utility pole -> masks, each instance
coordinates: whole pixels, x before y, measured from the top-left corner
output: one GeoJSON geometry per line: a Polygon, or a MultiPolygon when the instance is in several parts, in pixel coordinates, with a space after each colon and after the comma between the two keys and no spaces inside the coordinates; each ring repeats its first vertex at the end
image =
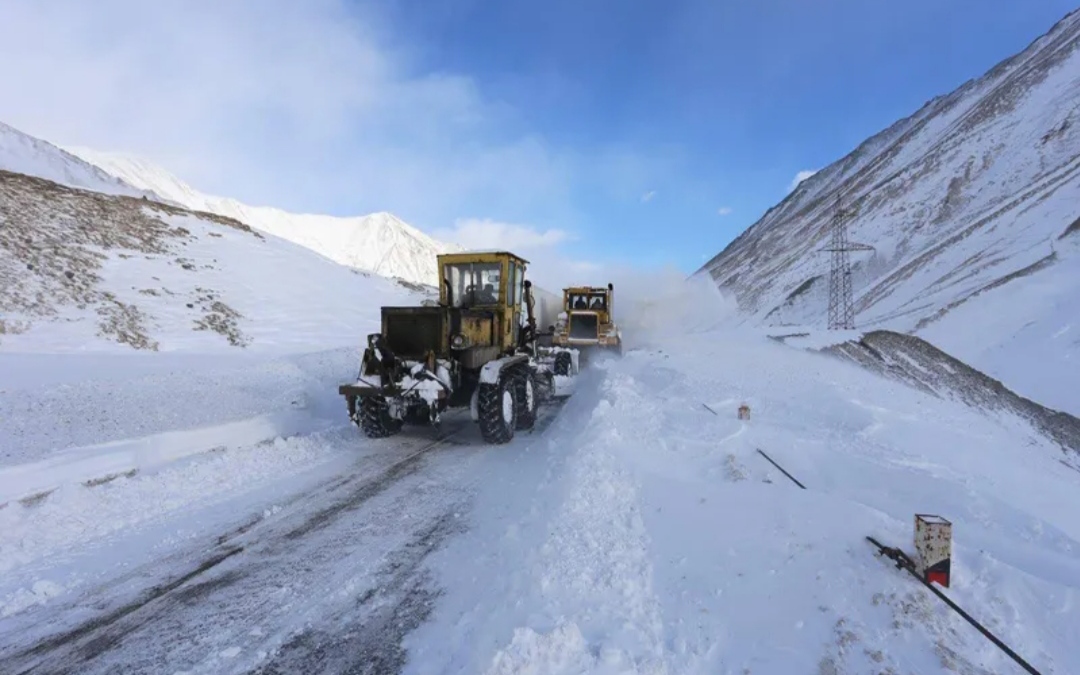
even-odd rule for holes
{"type": "Polygon", "coordinates": [[[838,193],[831,228],[831,244],[823,250],[831,253],[829,296],[829,308],[828,329],[833,330],[847,330],[854,329],[854,315],[849,252],[854,251],[874,250],[871,246],[850,242],[847,237],[847,221],[855,212],[843,207],[840,195],[838,193]]]}

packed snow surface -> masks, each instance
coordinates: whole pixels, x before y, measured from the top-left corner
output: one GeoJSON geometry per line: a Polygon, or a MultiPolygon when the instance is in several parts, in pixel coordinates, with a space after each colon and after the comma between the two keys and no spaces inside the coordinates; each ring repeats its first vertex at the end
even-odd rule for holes
{"type": "Polygon", "coordinates": [[[865,535],[912,552],[914,513],[940,514],[954,523],[953,587],[947,593],[1045,672],[1076,672],[1080,667],[1080,612],[1074,600],[1080,581],[1080,524],[1071,515],[1079,505],[1080,474],[1060,464],[1061,451],[1015,419],[998,419],[885,382],[853,367],[755,338],[710,332],[668,340],[662,348],[643,348],[593,367],[543,445],[486,479],[474,509],[475,526],[433,557],[446,591],[431,620],[406,639],[414,658],[406,672],[550,673],[880,673],[1012,672],[1013,665],[985,639],[904,573],[874,556],[865,535]],[[760,447],[810,488],[800,490],[756,453],[760,447]],[[744,402],[752,409],[750,421],[738,420],[735,409],[744,402]]]}
{"type": "MultiPolygon", "coordinates": [[[[624,293],[627,354],[586,363],[562,412],[549,406],[544,424],[504,446],[485,446],[467,411],[445,416],[443,443],[426,427],[407,427],[399,437],[372,442],[348,423],[336,385],[355,379],[360,346],[336,346],[326,312],[304,312],[305,321],[273,323],[287,348],[250,352],[190,345],[173,353],[115,352],[107,342],[89,342],[82,353],[14,352],[0,355],[0,409],[5,431],[0,459],[0,671],[114,672],[121,667],[168,673],[346,672],[377,666],[387,672],[526,673],[933,674],[1014,672],[1006,657],[911,578],[874,554],[866,535],[911,552],[915,513],[937,514],[953,522],[953,584],[946,593],[1045,673],[1080,672],[1080,521],[1080,476],[1073,458],[1020,419],[933,397],[833,357],[777,343],[755,332],[723,328],[731,306],[710,283],[682,288],[658,282],[624,293]],[[757,451],[764,451],[808,487],[801,491],[757,451]],[[735,414],[743,403],[752,411],[747,421],[735,414]],[[312,352],[294,353],[305,339],[312,352]]],[[[358,303],[371,323],[376,305],[358,303]]]]}

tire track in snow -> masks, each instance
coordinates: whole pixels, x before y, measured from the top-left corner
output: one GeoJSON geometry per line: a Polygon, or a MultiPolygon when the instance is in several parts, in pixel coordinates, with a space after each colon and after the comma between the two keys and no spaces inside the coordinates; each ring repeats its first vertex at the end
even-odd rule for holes
{"type": "MultiPolygon", "coordinates": [[[[426,620],[442,591],[429,575],[427,557],[466,526],[461,517],[469,508],[477,462],[488,453],[506,454],[507,448],[491,448],[481,443],[466,415],[453,415],[448,433],[435,441],[402,438],[363,458],[347,475],[337,475],[286,499],[292,506],[278,515],[250,518],[202,539],[203,543],[162,559],[152,560],[67,604],[43,607],[0,632],[0,672],[98,673],[149,672],[398,672],[407,655],[401,639],[426,620]],[[442,447],[448,456],[432,451],[442,447]]],[[[558,402],[547,409],[530,436],[542,435],[563,406],[558,402]]]]}
{"type": "MultiPolygon", "coordinates": [[[[94,671],[96,659],[119,647],[127,636],[158,624],[176,623],[172,613],[180,607],[198,604],[213,593],[222,591],[251,575],[257,578],[267,565],[260,558],[296,554],[293,542],[329,527],[343,514],[357,509],[419,470],[426,455],[450,441],[466,429],[459,427],[379,469],[374,476],[365,473],[330,479],[317,488],[323,499],[331,499],[328,505],[305,515],[300,523],[282,531],[276,522],[264,524],[261,518],[252,519],[216,537],[211,554],[188,564],[179,571],[172,566],[166,580],[154,583],[144,590],[135,593],[134,598],[113,609],[65,630],[51,633],[30,646],[5,654],[0,649],[0,672],[73,672],[94,671]],[[255,560],[243,560],[240,567],[226,570],[218,576],[201,581],[229,559],[250,557],[255,560]]],[[[95,590],[108,598],[115,587],[126,583],[121,579],[95,590]]],[[[146,577],[148,571],[142,567],[131,577],[136,583],[146,577]]],[[[310,495],[296,495],[290,502],[304,502],[310,495]]],[[[151,579],[160,575],[150,572],[151,579]]]]}
{"type": "Polygon", "coordinates": [[[268,663],[254,669],[251,675],[273,675],[302,672],[345,672],[358,675],[398,672],[404,664],[407,654],[401,643],[403,637],[427,619],[439,594],[423,566],[429,554],[441,545],[444,540],[460,528],[451,509],[415,533],[408,543],[392,555],[377,575],[379,581],[360,598],[356,606],[322,619],[318,625],[307,628],[293,636],[276,651],[268,663]],[[367,611],[362,621],[358,621],[356,613],[367,611]],[[352,626],[342,632],[341,625],[352,626]]]}

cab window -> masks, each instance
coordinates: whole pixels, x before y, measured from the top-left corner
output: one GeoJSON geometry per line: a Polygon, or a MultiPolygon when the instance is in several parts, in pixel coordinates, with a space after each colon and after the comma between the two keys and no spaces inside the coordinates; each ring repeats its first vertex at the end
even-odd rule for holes
{"type": "Polygon", "coordinates": [[[499,293],[501,277],[501,263],[462,263],[445,265],[444,282],[450,294],[450,306],[461,308],[500,304],[499,293]]]}

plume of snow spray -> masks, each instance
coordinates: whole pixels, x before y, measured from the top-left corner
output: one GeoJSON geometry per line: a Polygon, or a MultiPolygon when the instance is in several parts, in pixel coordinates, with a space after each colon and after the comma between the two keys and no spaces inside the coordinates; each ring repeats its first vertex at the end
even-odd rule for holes
{"type": "Polygon", "coordinates": [[[673,268],[649,272],[627,270],[613,275],[615,317],[622,330],[625,348],[630,348],[660,344],[675,334],[710,331],[724,326],[735,313],[736,305],[708,277],[695,277],[687,279],[683,273],[673,268]]]}

